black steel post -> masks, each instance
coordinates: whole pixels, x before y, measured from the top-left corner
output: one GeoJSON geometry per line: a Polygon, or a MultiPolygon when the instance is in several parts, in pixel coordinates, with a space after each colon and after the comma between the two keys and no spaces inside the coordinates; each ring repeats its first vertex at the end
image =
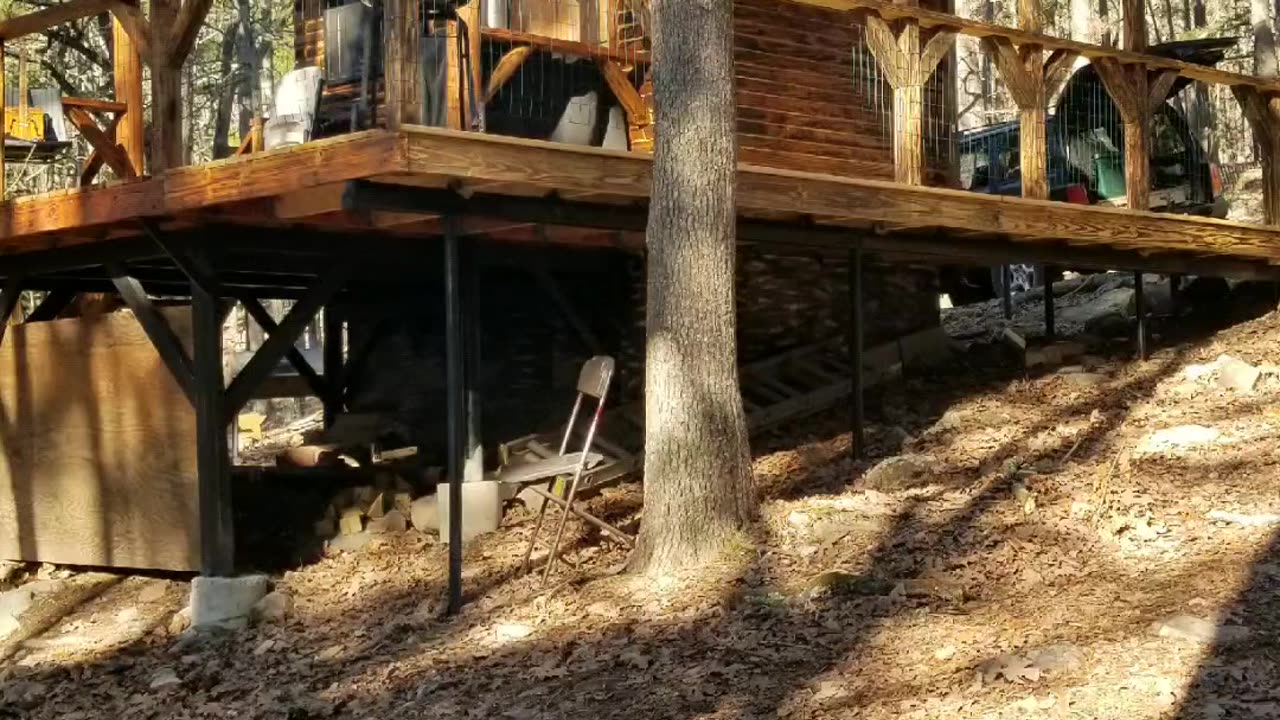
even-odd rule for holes
{"type": "Polygon", "coordinates": [[[483,448],[481,418],[481,395],[479,379],[480,375],[482,325],[479,308],[480,284],[478,258],[473,246],[469,246],[462,251],[464,285],[463,290],[464,303],[462,320],[465,334],[465,348],[464,369],[467,423],[466,430],[466,465],[463,475],[466,482],[483,480],[483,448]]]}
{"type": "Polygon", "coordinates": [[[465,392],[465,341],[463,323],[463,308],[464,294],[461,287],[459,235],[456,217],[444,216],[444,258],[446,369],[448,472],[449,554],[448,609],[451,614],[460,610],[462,601],[462,486],[465,464],[465,435],[468,425],[465,392]]]}
{"type": "Polygon", "coordinates": [[[194,281],[191,285],[193,342],[193,383],[197,441],[197,473],[201,546],[201,570],[205,576],[229,576],[234,570],[234,545],[231,486],[225,408],[225,386],[222,361],[222,328],[220,299],[194,281]]]}
{"type": "Polygon", "coordinates": [[[1169,275],[1170,289],[1170,300],[1171,314],[1175,319],[1179,317],[1181,313],[1181,298],[1180,298],[1183,275],[1179,273],[1173,273],[1169,275]]]}
{"type": "Polygon", "coordinates": [[[332,302],[323,309],[323,346],[322,350],[323,362],[322,372],[326,396],[321,398],[324,405],[324,426],[328,428],[332,427],[336,415],[343,410],[345,391],[343,384],[345,355],[344,350],[344,321],[340,311],[332,302]]]}
{"type": "Polygon", "coordinates": [[[1147,310],[1145,306],[1144,291],[1144,281],[1142,272],[1134,272],[1134,285],[1135,293],[1134,298],[1137,321],[1136,333],[1137,337],[1137,352],[1140,360],[1146,360],[1148,356],[1147,347],[1147,333],[1146,322],[1147,310]]]}
{"type": "Polygon", "coordinates": [[[851,380],[850,428],[851,432],[851,452],[854,459],[862,458],[865,449],[864,430],[865,413],[863,393],[863,306],[862,240],[858,239],[848,258],[848,285],[849,305],[848,334],[851,380]]]}
{"type": "Polygon", "coordinates": [[[1011,284],[1012,286],[1012,274],[1010,266],[1006,264],[1000,266],[1000,289],[1002,301],[1003,314],[1006,320],[1012,319],[1013,315],[1011,284]]]}
{"type": "Polygon", "coordinates": [[[1053,282],[1054,268],[1046,265],[1041,267],[1041,276],[1043,280],[1043,291],[1045,334],[1046,341],[1053,342],[1056,338],[1055,315],[1055,298],[1053,288],[1053,282]]]}

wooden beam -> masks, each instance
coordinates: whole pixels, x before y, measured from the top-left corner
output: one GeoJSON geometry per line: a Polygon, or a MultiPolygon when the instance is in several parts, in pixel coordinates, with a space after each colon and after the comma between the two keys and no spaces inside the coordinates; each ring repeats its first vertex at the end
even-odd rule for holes
{"type": "MultiPolygon", "coordinates": [[[[285,358],[305,382],[312,392],[328,406],[334,394],[327,382],[318,374],[298,348],[294,344],[290,344],[285,353],[285,358]]],[[[262,329],[268,337],[280,332],[279,326],[259,301],[251,297],[243,297],[239,300],[250,316],[262,329]]]]}
{"type": "Polygon", "coordinates": [[[1019,109],[1021,173],[1021,189],[1023,198],[1047,199],[1049,195],[1046,140],[1047,105],[1046,66],[1042,49],[1034,44],[1017,48],[1005,37],[988,37],[981,40],[981,44],[990,55],[1012,98],[1019,109]]]}
{"type": "Polygon", "coordinates": [[[1280,79],[1261,78],[1163,57],[1024,31],[995,24],[961,18],[955,15],[882,0],[788,0],[798,4],[852,12],[859,15],[874,14],[887,21],[909,18],[916,20],[922,29],[945,28],[970,37],[1004,37],[1017,46],[1031,44],[1050,50],[1069,50],[1092,61],[1102,58],[1110,58],[1122,63],[1144,65],[1152,69],[1167,69],[1177,71],[1181,76],[1205,82],[1230,86],[1246,85],[1280,93],[1280,79]]]}
{"type": "Polygon", "coordinates": [[[124,114],[129,106],[124,102],[111,101],[89,98],[62,96],[61,101],[64,108],[77,108],[89,111],[105,113],[124,114]]]}
{"type": "Polygon", "coordinates": [[[1080,57],[1076,51],[1058,48],[1052,51],[1044,64],[1044,80],[1046,97],[1051,98],[1059,92],[1073,73],[1075,61],[1080,57]]]}
{"type": "Polygon", "coordinates": [[[16,309],[19,306],[24,279],[21,274],[13,274],[6,279],[0,299],[0,343],[2,343],[4,335],[16,309]]]}
{"type": "Polygon", "coordinates": [[[55,290],[47,293],[24,321],[28,323],[49,321],[57,318],[71,303],[77,296],[76,292],[69,290],[55,290]]]}
{"type": "Polygon", "coordinates": [[[1151,107],[1147,68],[1141,65],[1123,65],[1111,59],[1104,58],[1093,62],[1098,74],[1117,108],[1123,122],[1126,190],[1126,205],[1130,210],[1148,210],[1150,193],[1149,134],[1151,107]]]}
{"type": "Polygon", "coordinates": [[[882,19],[869,15],[865,20],[867,46],[893,91],[893,98],[895,181],[912,185],[923,185],[924,166],[923,147],[924,83],[948,50],[952,36],[946,30],[936,45],[930,45],[927,54],[921,51],[919,24],[907,19],[896,35],[882,19]]]}
{"type": "Polygon", "coordinates": [[[125,153],[123,147],[116,143],[114,136],[103,131],[86,111],[77,107],[63,108],[67,117],[93,148],[94,152],[114,171],[119,178],[132,178],[137,176],[125,153]]]}
{"type": "Polygon", "coordinates": [[[113,23],[113,80],[116,104],[120,106],[112,123],[116,128],[115,137],[136,174],[143,175],[145,167],[145,151],[142,56],[143,46],[139,45],[117,14],[116,19],[113,23]]]}
{"type": "Polygon", "coordinates": [[[188,398],[195,404],[193,367],[191,360],[171,327],[152,302],[138,280],[131,276],[123,264],[115,262],[107,264],[107,270],[120,296],[131,310],[176,381],[188,398]]]}
{"type": "Polygon", "coordinates": [[[197,444],[197,476],[201,558],[201,571],[204,576],[230,576],[234,570],[234,528],[229,455],[227,445],[227,424],[225,382],[222,360],[222,306],[220,300],[193,284],[191,288],[194,367],[193,378],[197,444]]]}
{"type": "Polygon", "coordinates": [[[106,12],[110,9],[113,0],[68,0],[35,12],[28,13],[0,21],[0,40],[10,40],[41,32],[70,21],[94,16],[106,12]]]}
{"type": "Polygon", "coordinates": [[[448,20],[443,23],[445,34],[448,39],[446,57],[446,98],[448,127],[461,130],[473,130],[474,110],[471,99],[478,96],[483,86],[478,73],[481,55],[480,41],[481,37],[478,9],[479,3],[464,3],[456,8],[457,20],[448,20]],[[469,45],[466,51],[470,59],[470,68],[465,68],[456,38],[461,34],[460,25],[465,25],[468,29],[467,37],[469,45]]]}
{"type": "MultiPolygon", "coordinates": [[[[417,124],[422,122],[420,89],[421,71],[420,51],[422,39],[422,22],[419,18],[419,0],[385,0],[385,52],[384,79],[387,119],[387,128],[395,130],[406,124],[417,124]]],[[[456,68],[451,66],[448,70],[452,74],[456,68]]],[[[452,107],[456,102],[450,99],[449,103],[452,107]]],[[[452,53],[453,43],[449,43],[452,53]]]]}
{"type": "Polygon", "coordinates": [[[610,89],[618,100],[623,109],[629,124],[651,124],[650,112],[648,107],[631,81],[630,77],[615,61],[608,59],[602,59],[598,62],[605,80],[610,89]]]}
{"type": "Polygon", "coordinates": [[[505,84],[509,81],[533,52],[533,46],[515,46],[502,57],[491,72],[488,84],[483,93],[482,102],[486,104],[492,101],[505,84]]]}
{"type": "MultiPolygon", "coordinates": [[[[93,180],[106,162],[104,155],[94,147],[87,158],[81,171],[79,181],[81,187],[92,184],[93,180]]],[[[110,143],[115,144],[118,131],[118,125],[124,116],[120,115],[113,116],[104,132],[110,143]]],[[[120,151],[125,152],[123,144],[119,144],[120,151]]]]}
{"type": "MultiPolygon", "coordinates": [[[[139,4],[129,0],[112,0],[111,11],[114,18],[116,27],[127,35],[133,51],[141,62],[149,64],[152,60],[152,43],[149,23],[146,19],[139,4]]],[[[119,43],[118,36],[113,36],[113,42],[119,43]]],[[[119,92],[117,87],[117,98],[123,99],[119,92]]]]}
{"type": "Polygon", "coordinates": [[[212,4],[212,0],[183,0],[181,8],[178,13],[167,50],[168,65],[175,68],[181,68],[192,49],[209,10],[212,4]]]}
{"type": "Polygon", "coordinates": [[[230,422],[251,397],[254,390],[279,362],[296,342],[301,333],[319,311],[344,285],[351,271],[350,262],[343,262],[323,274],[293,306],[284,319],[232,381],[227,389],[225,406],[226,422],[230,422]]]}

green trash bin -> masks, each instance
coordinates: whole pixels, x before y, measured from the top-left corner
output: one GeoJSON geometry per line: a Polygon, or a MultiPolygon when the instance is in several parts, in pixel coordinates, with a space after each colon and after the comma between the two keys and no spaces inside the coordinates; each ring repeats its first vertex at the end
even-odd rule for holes
{"type": "Polygon", "coordinates": [[[1107,153],[1095,156],[1094,165],[1096,184],[1096,193],[1104,200],[1112,200],[1124,197],[1126,193],[1124,162],[1123,153],[1107,153]]]}

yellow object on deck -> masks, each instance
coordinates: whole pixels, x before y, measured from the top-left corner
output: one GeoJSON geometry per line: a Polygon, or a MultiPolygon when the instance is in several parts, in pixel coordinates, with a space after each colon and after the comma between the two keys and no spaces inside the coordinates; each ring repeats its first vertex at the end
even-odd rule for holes
{"type": "Polygon", "coordinates": [[[28,107],[24,115],[20,107],[5,107],[3,118],[4,134],[10,137],[33,142],[45,140],[45,112],[41,109],[28,107]]]}

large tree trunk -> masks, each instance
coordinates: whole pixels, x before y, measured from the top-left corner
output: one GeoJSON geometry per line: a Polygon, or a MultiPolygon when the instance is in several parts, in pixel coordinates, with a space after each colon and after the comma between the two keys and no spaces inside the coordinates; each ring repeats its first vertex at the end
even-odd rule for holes
{"type": "Polygon", "coordinates": [[[736,157],[733,52],[732,0],[655,0],[652,10],[656,136],[651,202],[647,232],[648,247],[644,518],[630,569],[654,574],[713,561],[755,512],[755,497],[737,367],[734,283],[735,257],[735,173],[736,157]]]}

